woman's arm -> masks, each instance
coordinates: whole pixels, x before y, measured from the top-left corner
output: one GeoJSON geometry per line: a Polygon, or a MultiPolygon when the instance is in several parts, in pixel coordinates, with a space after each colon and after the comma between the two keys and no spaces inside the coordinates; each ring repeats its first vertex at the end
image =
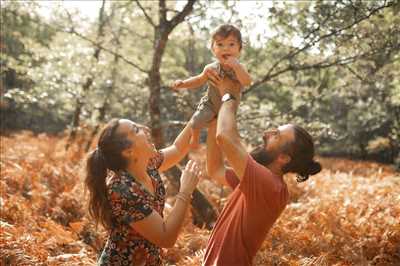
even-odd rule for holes
{"type": "Polygon", "coordinates": [[[175,140],[173,144],[163,149],[162,150],[164,157],[164,159],[160,167],[159,166],[159,171],[164,171],[170,168],[176,164],[185,157],[188,152],[190,147],[189,144],[191,136],[191,122],[188,122],[185,127],[180,133],[175,140]]]}
{"type": "Polygon", "coordinates": [[[217,123],[216,119],[215,121],[211,122],[208,129],[207,140],[207,173],[212,179],[216,180],[219,184],[224,185],[228,185],[225,178],[225,171],[226,171],[223,160],[221,152],[216,142],[216,129],[217,123]]]}
{"type": "Polygon", "coordinates": [[[179,231],[182,226],[190,201],[188,196],[186,196],[187,200],[180,196],[175,202],[175,204],[171,212],[165,220],[157,213],[159,212],[154,211],[148,216],[142,220],[133,223],[131,226],[145,238],[159,247],[167,248],[171,248],[175,244],[179,231]]]}
{"type": "Polygon", "coordinates": [[[142,220],[132,223],[131,226],[145,238],[156,245],[160,247],[170,248],[174,245],[176,241],[184,220],[190,201],[190,196],[195,188],[199,180],[198,177],[202,175],[196,163],[192,161],[189,161],[186,166],[181,178],[181,187],[176,199],[175,204],[171,212],[165,220],[155,211],[154,211],[142,220]]]}

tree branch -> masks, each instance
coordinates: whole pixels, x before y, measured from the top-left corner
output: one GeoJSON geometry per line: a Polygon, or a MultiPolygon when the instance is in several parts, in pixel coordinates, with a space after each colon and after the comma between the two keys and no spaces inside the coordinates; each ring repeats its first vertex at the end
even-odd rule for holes
{"type": "MultiPolygon", "coordinates": [[[[275,62],[264,77],[257,81],[253,83],[245,93],[247,93],[252,89],[285,72],[293,70],[302,70],[311,68],[315,68],[323,64],[319,64],[309,65],[307,68],[290,66],[286,67],[285,68],[273,73],[274,70],[284,61],[290,60],[302,52],[303,52],[317,43],[324,39],[340,34],[341,32],[349,29],[363,21],[368,19],[379,11],[383,9],[388,7],[393,6],[394,2],[385,3],[385,4],[374,9],[368,14],[354,21],[348,25],[342,28],[334,30],[327,34],[323,35],[316,39],[311,40],[304,45],[303,47],[295,49],[282,57],[275,62]]],[[[313,29],[312,32],[316,32],[316,29],[313,29]]],[[[308,33],[307,37],[311,35],[308,33]]],[[[331,64],[328,65],[332,66],[331,64]]]]}
{"type": "Polygon", "coordinates": [[[166,14],[167,12],[165,0],[159,0],[159,25],[163,25],[166,24],[167,20],[167,16],[166,14]]]}
{"type": "Polygon", "coordinates": [[[345,65],[345,68],[349,70],[352,74],[362,82],[369,83],[371,84],[372,82],[371,83],[368,79],[368,77],[363,78],[365,77],[363,77],[350,67],[351,66],[345,65]]]}
{"type": "Polygon", "coordinates": [[[109,49],[94,41],[81,34],[73,29],[69,31],[65,31],[63,32],[71,33],[89,42],[95,46],[100,48],[109,53],[115,56],[116,56],[126,63],[132,66],[138,70],[144,73],[148,73],[150,71],[140,67],[140,66],[133,62],[127,59],[123,56],[121,54],[117,53],[110,49],[109,49]]]}
{"type": "Polygon", "coordinates": [[[374,55],[372,54],[376,53],[380,51],[378,50],[374,51],[370,51],[360,54],[354,56],[350,56],[345,58],[339,59],[329,62],[329,59],[313,64],[294,65],[290,65],[268,76],[261,80],[256,82],[245,91],[244,94],[248,93],[249,90],[254,88],[260,85],[261,84],[266,82],[288,71],[302,71],[312,69],[322,69],[330,67],[337,65],[344,66],[349,64],[352,63],[360,58],[367,56],[374,55]]]}
{"type": "Polygon", "coordinates": [[[156,27],[155,23],[153,21],[149,15],[147,13],[143,7],[138,0],[134,0],[141,10],[149,23],[154,27],[156,27]]]}
{"type": "Polygon", "coordinates": [[[148,36],[149,35],[140,34],[137,32],[133,30],[129,27],[122,26],[122,29],[128,33],[133,35],[141,39],[144,39],[151,42],[152,44],[153,40],[152,37],[148,36]]]}
{"type": "Polygon", "coordinates": [[[178,24],[182,22],[186,16],[192,12],[194,3],[197,1],[195,0],[188,0],[188,1],[182,11],[177,14],[169,21],[171,30],[175,28],[178,24]]]}
{"type": "MultiPolygon", "coordinates": [[[[120,58],[121,60],[137,69],[138,70],[144,73],[148,73],[150,71],[140,67],[140,66],[124,57],[124,56],[111,50],[96,42],[83,35],[75,30],[74,28],[70,29],[66,29],[63,27],[58,25],[50,24],[43,22],[33,18],[29,17],[29,21],[33,22],[39,25],[44,25],[54,30],[59,32],[63,32],[73,34],[82,39],[107,52],[111,54],[120,58]]],[[[15,16],[19,16],[19,13],[15,10],[8,10],[5,12],[9,12],[15,15],[15,16]]]]}
{"type": "Polygon", "coordinates": [[[105,4],[106,0],[103,0],[102,3],[102,5],[99,11],[99,21],[98,36],[103,36],[104,32],[104,25],[108,20],[109,19],[105,20],[104,15],[105,4]]]}

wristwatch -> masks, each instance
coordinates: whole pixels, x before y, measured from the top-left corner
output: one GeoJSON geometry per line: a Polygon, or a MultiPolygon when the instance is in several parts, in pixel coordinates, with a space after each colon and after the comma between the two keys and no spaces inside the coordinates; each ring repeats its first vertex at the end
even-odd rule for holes
{"type": "Polygon", "coordinates": [[[236,99],[233,95],[229,93],[226,93],[222,96],[221,101],[224,102],[231,100],[236,100],[236,99]]]}

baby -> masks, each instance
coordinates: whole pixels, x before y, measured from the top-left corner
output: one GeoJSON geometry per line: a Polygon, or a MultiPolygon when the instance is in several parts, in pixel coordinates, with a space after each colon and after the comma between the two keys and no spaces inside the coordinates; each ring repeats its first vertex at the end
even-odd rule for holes
{"type": "MultiPolygon", "coordinates": [[[[217,61],[207,65],[201,74],[184,80],[178,80],[174,82],[173,89],[177,90],[182,89],[193,89],[203,86],[209,79],[211,70],[215,70],[221,78],[229,78],[240,83],[242,89],[251,84],[251,77],[245,68],[238,60],[242,47],[242,39],[240,31],[232,25],[225,24],[220,26],[213,32],[211,42],[211,50],[217,61]]],[[[198,147],[201,128],[205,127],[208,123],[215,119],[221,106],[221,96],[218,90],[209,81],[206,95],[203,96],[192,118],[192,136],[190,144],[192,149],[196,149],[198,147]]]]}

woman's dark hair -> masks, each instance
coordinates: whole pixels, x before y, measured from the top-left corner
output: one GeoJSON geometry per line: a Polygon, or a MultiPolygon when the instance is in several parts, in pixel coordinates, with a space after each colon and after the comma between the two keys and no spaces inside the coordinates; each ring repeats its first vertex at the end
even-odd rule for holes
{"type": "Polygon", "coordinates": [[[224,39],[231,35],[235,37],[239,43],[240,47],[241,50],[242,46],[242,38],[240,30],[234,26],[229,24],[224,24],[219,26],[212,32],[211,39],[211,46],[213,45],[217,37],[220,37],[224,39]]]}
{"type": "Polygon", "coordinates": [[[321,171],[321,166],[319,162],[314,161],[314,144],[311,136],[306,130],[301,127],[297,125],[293,125],[294,131],[294,142],[290,143],[286,150],[291,157],[291,161],[283,167],[283,173],[292,172],[297,174],[297,182],[303,182],[307,180],[310,175],[314,175],[321,171]]]}
{"type": "Polygon", "coordinates": [[[111,229],[111,210],[107,195],[106,179],[109,169],[115,172],[126,168],[127,164],[127,160],[122,155],[122,151],[131,146],[132,142],[127,139],[125,135],[117,134],[116,131],[119,125],[119,119],[112,119],[103,129],[100,134],[97,147],[95,150],[89,153],[86,163],[86,173],[85,184],[90,193],[89,206],[89,212],[96,222],[96,226],[99,222],[107,229],[111,229]]]}

